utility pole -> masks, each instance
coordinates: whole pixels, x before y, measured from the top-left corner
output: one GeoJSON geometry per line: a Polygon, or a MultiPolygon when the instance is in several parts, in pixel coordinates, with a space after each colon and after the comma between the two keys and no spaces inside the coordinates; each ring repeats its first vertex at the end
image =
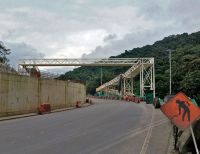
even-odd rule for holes
{"type": "MultiPolygon", "coordinates": [[[[170,87],[169,91],[169,95],[173,94],[172,93],[172,84],[171,86],[172,80],[172,76],[171,78],[172,74],[171,67],[172,69],[171,62],[171,52],[175,50],[168,49],[167,51],[169,52],[169,63],[170,67],[169,65],[170,69],[170,80],[169,78],[170,82],[169,89],[170,87]]],[[[173,126],[174,140],[175,141],[174,145],[174,149],[176,149],[176,147],[178,139],[178,132],[179,130],[177,129],[179,128],[174,125],[173,126]]]]}
{"type": "Polygon", "coordinates": [[[101,85],[103,84],[102,77],[103,77],[102,70],[102,66],[101,69],[101,85]]]}
{"type": "Polygon", "coordinates": [[[171,50],[169,50],[169,57],[170,69],[170,96],[172,91],[171,88],[172,88],[171,85],[171,50]]]}
{"type": "Polygon", "coordinates": [[[169,52],[169,63],[170,67],[169,65],[170,69],[170,72],[169,77],[170,75],[169,79],[170,77],[169,82],[170,80],[169,89],[169,93],[171,96],[172,92],[172,69],[171,71],[172,68],[171,63],[172,65],[171,60],[171,52],[175,50],[167,49],[169,50],[165,50],[169,52]]]}

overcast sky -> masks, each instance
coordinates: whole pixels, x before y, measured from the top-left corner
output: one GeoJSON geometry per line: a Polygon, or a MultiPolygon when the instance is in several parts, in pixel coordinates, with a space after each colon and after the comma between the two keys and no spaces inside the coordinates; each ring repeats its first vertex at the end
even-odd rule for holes
{"type": "Polygon", "coordinates": [[[166,36],[173,34],[179,34],[185,32],[190,33],[195,32],[200,30],[200,0],[0,0],[0,40],[4,42],[8,48],[12,49],[11,59],[11,63],[15,64],[18,58],[77,58],[88,57],[93,58],[108,57],[112,55],[117,55],[127,50],[149,44],[161,39],[166,36]]]}

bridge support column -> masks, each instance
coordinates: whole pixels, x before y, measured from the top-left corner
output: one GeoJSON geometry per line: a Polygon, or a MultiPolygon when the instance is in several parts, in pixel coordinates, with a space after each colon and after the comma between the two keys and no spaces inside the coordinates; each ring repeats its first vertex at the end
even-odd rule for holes
{"type": "Polygon", "coordinates": [[[143,97],[144,95],[144,71],[143,60],[141,60],[140,74],[140,97],[143,97]]]}
{"type": "Polygon", "coordinates": [[[126,93],[126,78],[124,78],[123,81],[124,81],[123,86],[123,95],[127,94],[126,93]]]}
{"type": "Polygon", "coordinates": [[[134,93],[133,90],[133,78],[124,78],[123,89],[123,94],[126,95],[124,94],[129,94],[129,95],[134,93]]]}
{"type": "Polygon", "coordinates": [[[154,98],[155,96],[155,72],[154,59],[152,59],[153,61],[150,67],[146,68],[147,67],[144,67],[143,63],[144,63],[142,59],[142,61],[140,69],[140,95],[142,98],[145,94],[145,90],[152,90],[153,92],[154,98]]]}
{"type": "Polygon", "coordinates": [[[134,94],[134,90],[133,85],[134,87],[133,83],[134,85],[133,78],[131,78],[131,93],[134,94]]]}

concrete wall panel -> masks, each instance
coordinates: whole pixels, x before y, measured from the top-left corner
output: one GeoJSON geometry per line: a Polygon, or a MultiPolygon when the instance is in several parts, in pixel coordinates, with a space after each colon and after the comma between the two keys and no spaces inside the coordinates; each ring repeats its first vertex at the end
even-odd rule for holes
{"type": "Polygon", "coordinates": [[[67,87],[66,91],[67,93],[66,97],[67,95],[66,101],[67,99],[68,104],[70,104],[70,106],[74,106],[75,105],[77,101],[81,101],[83,103],[85,102],[86,96],[86,89],[84,85],[79,83],[75,83],[68,81],[67,83],[67,87]]]}
{"type": "Polygon", "coordinates": [[[38,111],[38,108],[41,103],[50,103],[53,110],[63,108],[76,106],[75,105],[77,101],[85,102],[86,96],[86,90],[85,85],[68,81],[53,80],[41,79],[30,77],[10,74],[0,73],[0,116],[14,115],[19,114],[30,113],[34,113],[38,111]]]}
{"type": "Polygon", "coordinates": [[[1,102],[0,103],[2,108],[1,109],[1,115],[19,114],[35,112],[37,111],[38,97],[38,91],[37,93],[38,85],[38,81],[36,78],[32,78],[24,76],[15,75],[5,74],[0,74],[0,98],[1,102]]]}
{"type": "Polygon", "coordinates": [[[65,108],[66,106],[65,99],[66,95],[65,90],[65,83],[64,81],[52,80],[41,79],[40,82],[40,103],[47,103],[51,104],[52,109],[54,109],[65,108]]]}

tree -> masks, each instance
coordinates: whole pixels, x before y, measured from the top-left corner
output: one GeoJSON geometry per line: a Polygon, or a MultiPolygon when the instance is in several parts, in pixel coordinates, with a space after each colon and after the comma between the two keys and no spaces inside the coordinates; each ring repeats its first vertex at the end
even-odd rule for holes
{"type": "MultiPolygon", "coordinates": [[[[125,50],[125,52],[117,56],[112,56],[112,58],[127,58],[150,57],[155,57],[155,65],[156,95],[162,98],[169,93],[169,55],[166,49],[171,49],[176,50],[172,54],[172,92],[175,93],[182,91],[186,92],[187,95],[195,99],[200,102],[200,93],[199,95],[200,87],[199,85],[200,81],[199,75],[200,77],[200,31],[190,34],[185,33],[178,35],[173,35],[166,37],[162,40],[158,41],[151,45],[147,45],[143,47],[139,48],[135,48],[131,50],[125,50]]],[[[100,68],[96,67],[92,68],[88,67],[80,67],[65,74],[65,78],[69,78],[82,79],[83,81],[87,81],[87,93],[94,93],[96,88],[100,85],[100,68]]],[[[103,68],[103,83],[104,83],[112,79],[118,75],[125,72],[129,68],[125,67],[116,67],[110,68],[103,68]]],[[[135,81],[134,87],[134,91],[136,94],[139,93],[139,76],[136,76],[135,81]]]]}
{"type": "Polygon", "coordinates": [[[0,41],[0,63],[6,63],[10,60],[7,59],[7,55],[11,54],[10,53],[10,49],[7,49],[2,41],[0,41]]]}

